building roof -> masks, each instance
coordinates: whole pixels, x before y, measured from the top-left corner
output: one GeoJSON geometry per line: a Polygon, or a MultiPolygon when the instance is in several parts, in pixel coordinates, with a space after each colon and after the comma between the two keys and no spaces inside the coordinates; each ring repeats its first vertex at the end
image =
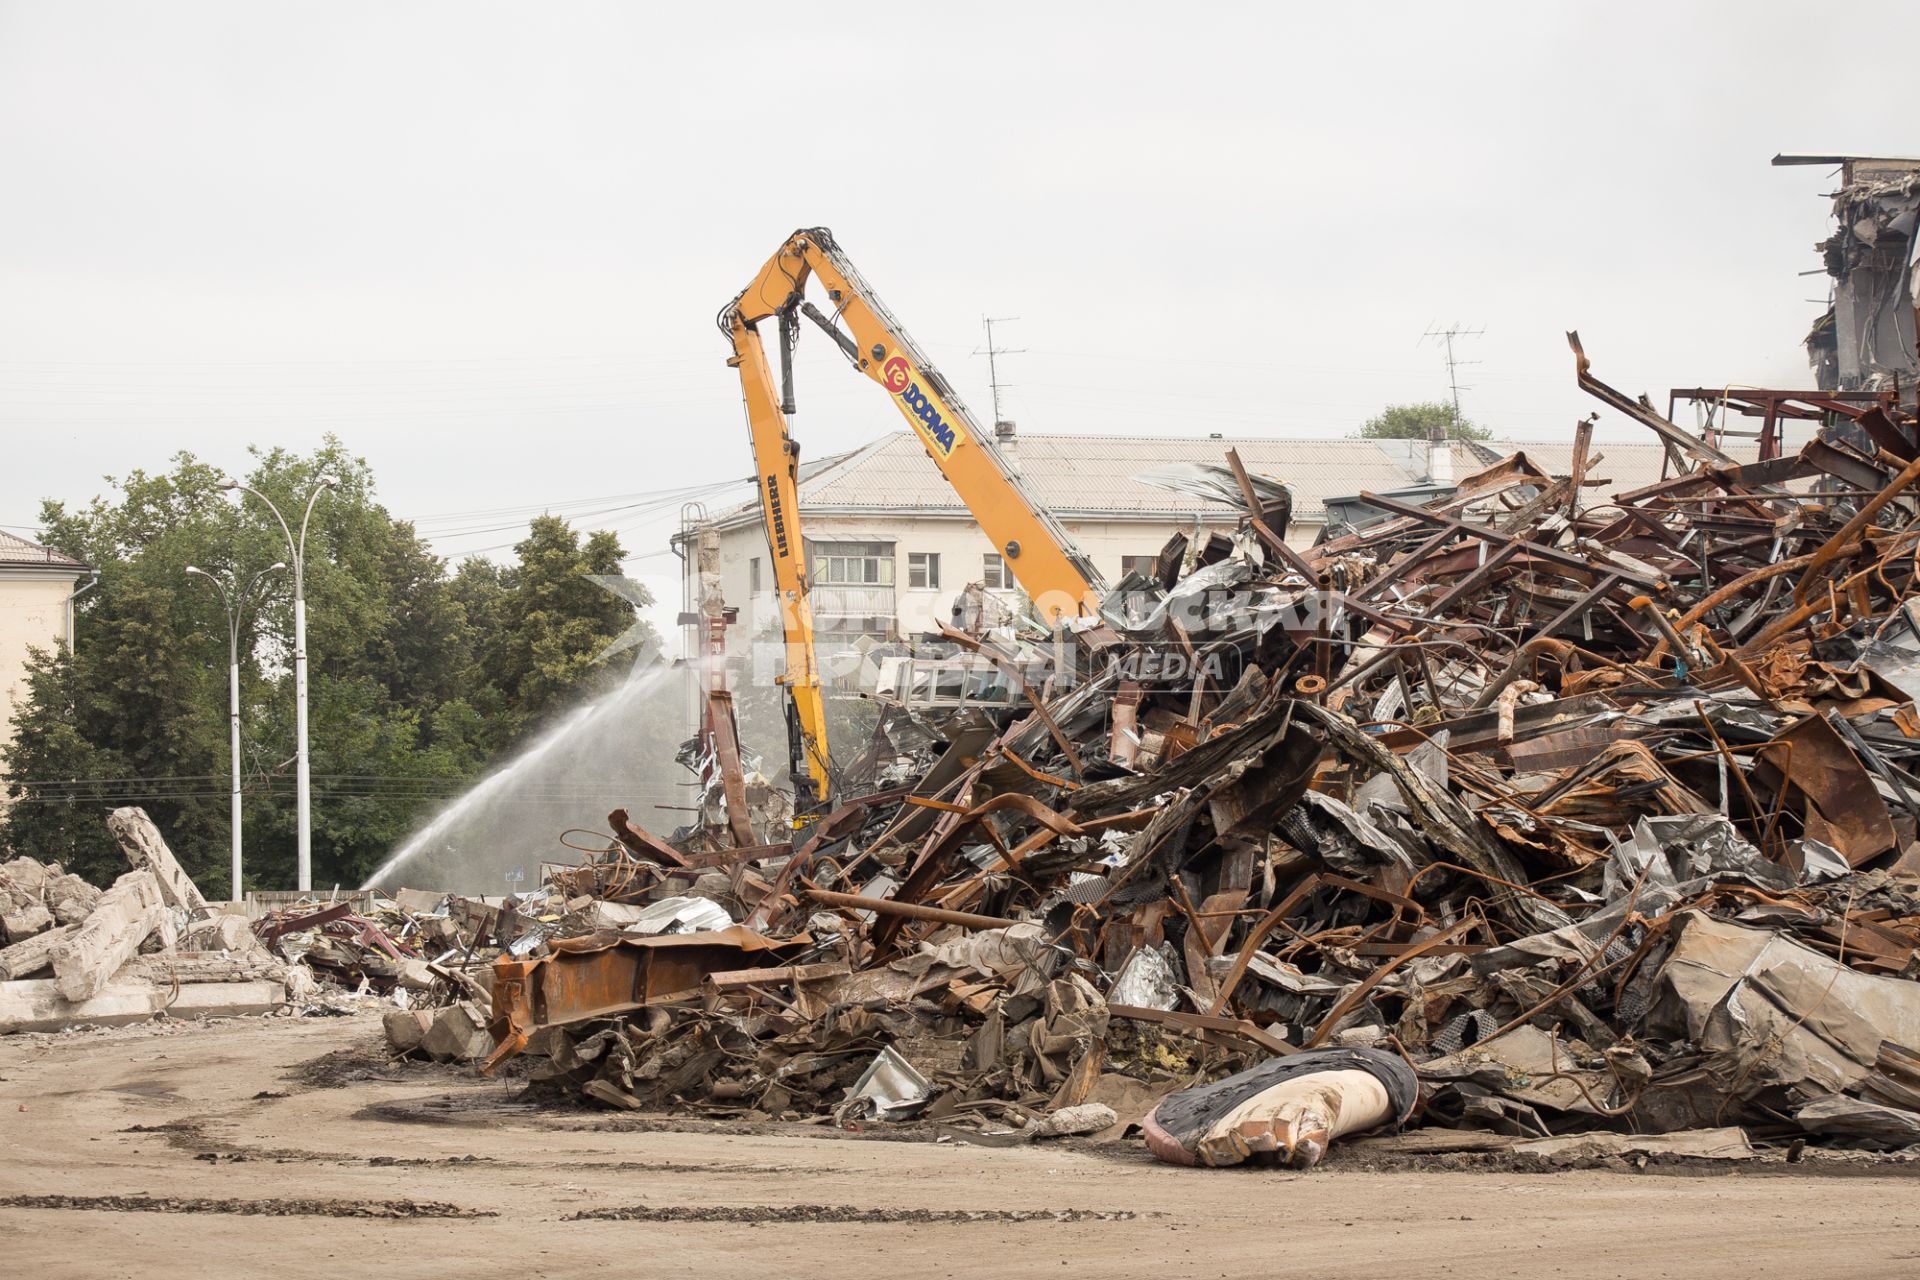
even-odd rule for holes
{"type": "MultiPolygon", "coordinates": [[[[1236,449],[1248,470],[1292,486],[1294,519],[1322,521],[1328,499],[1401,488],[1427,480],[1426,441],[1309,438],[1165,437],[1021,434],[1013,458],[1036,497],[1062,519],[1184,517],[1194,514],[1227,516],[1230,509],[1214,501],[1141,482],[1137,475],[1179,461],[1223,464],[1227,449],[1236,449]]],[[[913,433],[899,430],[830,460],[799,482],[802,510],[815,513],[967,516],[966,508],[913,433]]],[[[1587,490],[1588,497],[1638,489],[1661,479],[1665,450],[1659,442],[1606,442],[1592,445],[1589,477],[1609,481],[1603,490],[1587,490]]],[[[1493,441],[1452,444],[1454,478],[1467,476],[1512,453],[1521,452],[1551,474],[1566,475],[1571,467],[1572,442],[1493,441]]],[[[758,505],[750,502],[721,515],[722,524],[752,519],[758,505]]],[[[1755,456],[1751,444],[1740,457],[1755,456]]]]}
{"type": "Polygon", "coordinates": [[[60,570],[84,571],[89,567],[82,562],[55,550],[4,530],[0,530],[0,568],[42,568],[60,570]]]}

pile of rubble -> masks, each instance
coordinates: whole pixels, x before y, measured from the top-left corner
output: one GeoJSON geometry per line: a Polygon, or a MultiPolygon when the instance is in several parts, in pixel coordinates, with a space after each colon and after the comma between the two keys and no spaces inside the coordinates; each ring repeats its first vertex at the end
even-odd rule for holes
{"type": "Polygon", "coordinates": [[[411,1055],[445,1061],[478,1062],[492,1045],[484,1030],[489,1016],[489,968],[498,957],[523,953],[562,922],[533,897],[487,901],[402,890],[391,899],[358,894],[344,901],[304,900],[249,919],[245,903],[211,903],[199,892],[143,809],[113,810],[106,823],[133,868],[104,891],[59,867],[22,857],[0,865],[0,1034],[128,1024],[160,1016],[194,1018],[290,1013],[319,1016],[388,1007],[388,1031],[411,1055]]]}
{"type": "Polygon", "coordinates": [[[164,1012],[180,1018],[273,1012],[312,986],[310,977],[271,954],[256,939],[245,917],[220,912],[207,904],[142,809],[124,808],[112,812],[107,824],[133,868],[103,891],[59,867],[22,857],[0,865],[0,1032],[58,1030],[77,1025],[115,1025],[146,1020],[164,1012]]]}
{"type": "MultiPolygon", "coordinates": [[[[723,822],[656,837],[616,810],[606,853],[551,874],[570,924],[494,964],[490,1069],[521,1055],[533,1086],[624,1108],[690,1107],[712,1115],[939,1121],[1019,1137],[1064,1109],[1117,1135],[1139,1125],[1165,1158],[1220,1164],[1267,1154],[1308,1164],[1337,1135],[1402,1121],[1543,1142],[1596,1131],[1659,1135],[1736,1123],[1751,1136],[1897,1145],[1920,1141],[1920,598],[1920,429],[1891,396],[1829,404],[1826,427],[1799,452],[1743,463],[1592,377],[1580,356],[1579,384],[1667,444],[1669,479],[1595,503],[1604,461],[1581,423],[1570,474],[1557,477],[1516,453],[1424,505],[1363,494],[1378,519],[1304,553],[1288,549],[1273,493],[1232,464],[1172,480],[1234,492],[1246,510],[1237,535],[1172,540],[1155,572],[1118,583],[1098,624],[1061,638],[1011,632],[951,638],[1003,668],[1029,699],[1013,712],[885,722],[851,798],[812,824],[801,841],[748,844],[723,822]],[[1025,659],[1064,651],[1065,663],[1035,674],[1025,659]]],[[[1746,1146],[1739,1132],[1694,1147],[1746,1146]]]]}

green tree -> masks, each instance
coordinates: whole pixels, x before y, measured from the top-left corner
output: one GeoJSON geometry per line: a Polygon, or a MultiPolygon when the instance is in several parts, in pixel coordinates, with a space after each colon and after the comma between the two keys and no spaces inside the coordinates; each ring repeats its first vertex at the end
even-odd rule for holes
{"type": "Polygon", "coordinates": [[[60,779],[65,785],[49,785],[31,790],[17,785],[10,788],[13,803],[4,822],[7,854],[58,863],[98,884],[109,883],[125,867],[120,857],[110,856],[111,842],[104,839],[103,810],[90,796],[90,788],[65,781],[124,775],[124,763],[88,740],[81,728],[81,687],[72,658],[63,643],[53,650],[30,649],[26,673],[27,713],[18,717],[13,741],[0,753],[12,778],[60,779]]]}
{"type": "MultiPolygon", "coordinates": [[[[359,883],[423,818],[485,769],[543,717],[590,692],[608,666],[593,659],[634,620],[630,607],[582,575],[618,573],[622,551],[612,533],[581,536],[555,517],[537,519],[508,567],[470,560],[455,571],[377,501],[369,466],[331,437],[311,454],[259,451],[244,482],[269,497],[295,525],[320,479],[333,481],[314,507],[306,554],[316,884],[359,883]]],[[[129,473],[84,507],[44,506],[45,541],[99,568],[100,585],[77,602],[77,650],[35,655],[8,760],[10,804],[0,816],[0,856],[23,853],[65,862],[99,881],[118,868],[100,820],[112,806],[137,803],[148,808],[188,870],[212,893],[226,882],[228,795],[225,614],[216,593],[184,575],[188,564],[243,580],[288,555],[285,535],[264,503],[222,490],[220,472],[183,453],[165,474],[129,473]]],[[[292,884],[295,837],[290,574],[280,574],[248,609],[240,640],[247,877],[273,888],[292,884]]]]}
{"type": "MultiPolygon", "coordinates": [[[[636,618],[633,607],[592,580],[596,576],[621,576],[622,549],[616,535],[607,531],[591,532],[584,540],[558,516],[546,515],[532,520],[528,536],[514,547],[518,562],[497,575],[498,594],[487,596],[485,571],[464,566],[458,581],[470,606],[488,611],[494,624],[482,668],[503,699],[506,739],[515,740],[535,724],[617,679],[624,668],[610,670],[599,662],[609,645],[634,626],[642,627],[642,642],[653,636],[651,627],[636,618]]],[[[638,593],[642,603],[652,603],[643,588],[638,593]]]]}
{"type": "Polygon", "coordinates": [[[1434,401],[1389,406],[1362,425],[1358,434],[1361,439],[1428,439],[1433,425],[1440,425],[1450,439],[1472,441],[1491,439],[1492,432],[1477,425],[1460,413],[1450,401],[1434,401]]]}

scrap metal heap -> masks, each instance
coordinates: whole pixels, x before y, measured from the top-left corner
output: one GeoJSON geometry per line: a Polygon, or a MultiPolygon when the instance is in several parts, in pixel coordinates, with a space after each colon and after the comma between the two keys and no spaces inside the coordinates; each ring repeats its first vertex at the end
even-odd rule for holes
{"type": "MultiPolygon", "coordinates": [[[[1592,377],[1579,356],[1581,387],[1659,434],[1673,463],[1668,480],[1594,502],[1605,465],[1582,422],[1570,474],[1557,477],[1516,453],[1423,507],[1365,494],[1386,519],[1303,553],[1288,551],[1235,458],[1231,472],[1248,510],[1237,534],[1169,545],[1156,579],[1130,578],[1074,642],[1071,670],[1024,676],[1032,703],[1001,722],[889,726],[871,776],[905,781],[845,802],[793,843],[694,853],[615,812],[608,852],[552,877],[560,896],[629,913],[494,965],[490,1071],[521,1055],[533,1085],[631,1109],[687,1106],[718,1114],[1044,1126],[1043,1115],[1084,1104],[1119,1134],[1167,1094],[1309,1050],[1379,1051],[1389,1058],[1378,1118],[1536,1139],[1602,1128],[1644,1134],[1738,1123],[1751,1135],[1905,1145],[1920,1138],[1920,597],[1920,426],[1894,400],[1850,402],[1799,452],[1743,464],[1592,377]],[[1393,1073],[1416,1072],[1418,1103],[1393,1073]]],[[[1187,1145],[1209,1164],[1273,1148],[1218,1133],[1187,1145]]],[[[990,636],[980,651],[1014,666],[1016,645],[990,636]]]]}

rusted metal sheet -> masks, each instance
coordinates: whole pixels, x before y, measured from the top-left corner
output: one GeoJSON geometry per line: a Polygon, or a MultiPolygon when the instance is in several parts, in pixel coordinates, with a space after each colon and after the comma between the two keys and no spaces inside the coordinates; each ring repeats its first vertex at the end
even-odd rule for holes
{"type": "Polygon", "coordinates": [[[1801,800],[1800,812],[1807,836],[1832,846],[1855,867],[1894,847],[1895,833],[1889,812],[1864,765],[1824,716],[1808,716],[1778,735],[1758,756],[1773,777],[1783,776],[1801,800]]]}
{"type": "Polygon", "coordinates": [[[643,1008],[660,1001],[696,997],[709,973],[745,969],[755,960],[771,964],[805,950],[812,940],[805,934],[774,940],[741,926],[712,932],[651,937],[600,934],[554,941],[551,955],[525,961],[504,957],[493,966],[491,1034],[497,1047],[481,1069],[487,1074],[521,1051],[534,1031],[643,1008]]]}

